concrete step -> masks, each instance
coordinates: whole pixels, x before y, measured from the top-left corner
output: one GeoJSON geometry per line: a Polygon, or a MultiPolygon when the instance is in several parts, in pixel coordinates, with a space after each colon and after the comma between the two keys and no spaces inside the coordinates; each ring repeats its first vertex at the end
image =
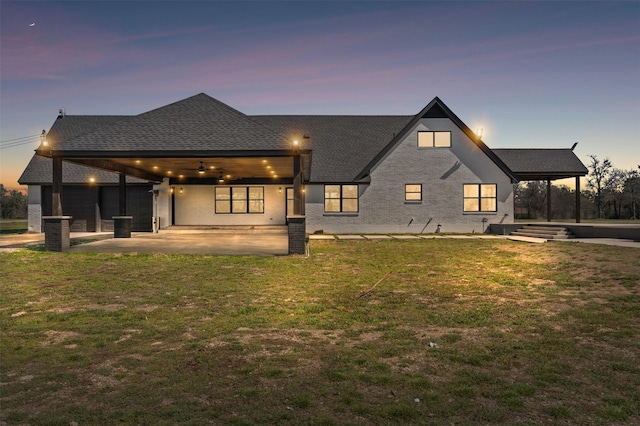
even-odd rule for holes
{"type": "Polygon", "coordinates": [[[571,234],[548,234],[536,232],[515,231],[509,234],[515,236],[520,236],[537,238],[548,239],[546,240],[553,239],[572,239],[575,237],[571,234]]]}
{"type": "Polygon", "coordinates": [[[511,233],[510,235],[524,237],[529,237],[545,239],[547,240],[570,239],[574,238],[573,234],[565,228],[559,227],[553,227],[538,225],[526,225],[521,228],[511,233]]]}
{"type": "Polygon", "coordinates": [[[556,227],[547,226],[529,225],[525,225],[520,229],[527,230],[543,231],[545,232],[554,233],[561,230],[566,230],[566,228],[556,227]]]}

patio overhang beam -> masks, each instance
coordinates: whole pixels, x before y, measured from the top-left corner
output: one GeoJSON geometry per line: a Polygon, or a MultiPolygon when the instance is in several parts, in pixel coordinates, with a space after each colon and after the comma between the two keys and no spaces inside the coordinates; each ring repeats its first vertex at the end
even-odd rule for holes
{"type": "MultiPolygon", "coordinates": [[[[50,153],[53,155],[59,155],[66,159],[79,158],[173,158],[196,158],[219,157],[245,157],[249,158],[258,157],[291,157],[293,153],[289,150],[158,150],[156,151],[146,150],[140,151],[54,151],[50,153]]],[[[311,150],[300,150],[300,154],[310,154],[311,150]]]]}
{"type": "Polygon", "coordinates": [[[92,167],[108,171],[115,172],[145,180],[158,183],[162,182],[163,178],[163,175],[156,174],[143,170],[120,164],[108,159],[77,159],[65,157],[63,160],[92,167]]]}
{"type": "Polygon", "coordinates": [[[572,178],[586,176],[585,172],[580,172],[546,173],[524,172],[521,173],[515,172],[515,176],[521,181],[539,181],[556,180],[572,178]]]}
{"type": "Polygon", "coordinates": [[[175,186],[184,185],[230,185],[228,184],[237,185],[291,185],[293,181],[293,178],[280,178],[276,179],[270,178],[243,178],[227,180],[220,184],[218,178],[183,178],[173,177],[169,179],[169,185],[175,186]]]}

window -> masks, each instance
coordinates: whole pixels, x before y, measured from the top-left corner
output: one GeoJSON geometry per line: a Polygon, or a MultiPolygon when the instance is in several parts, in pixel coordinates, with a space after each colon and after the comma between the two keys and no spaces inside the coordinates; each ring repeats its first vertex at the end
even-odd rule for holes
{"type": "Polygon", "coordinates": [[[422,185],[420,184],[405,184],[405,201],[421,201],[422,199],[422,185]]]}
{"type": "Polygon", "coordinates": [[[463,195],[464,203],[464,212],[493,212],[497,211],[497,184],[464,184],[464,191],[463,195]]]}
{"type": "Polygon", "coordinates": [[[451,131],[418,131],[418,147],[422,148],[445,147],[451,147],[451,131]]]}
{"type": "Polygon", "coordinates": [[[215,214],[221,214],[260,213],[264,213],[264,187],[215,187],[215,214]]]}
{"type": "Polygon", "coordinates": [[[325,185],[325,212],[335,213],[340,212],[358,212],[358,185],[325,185]]]}

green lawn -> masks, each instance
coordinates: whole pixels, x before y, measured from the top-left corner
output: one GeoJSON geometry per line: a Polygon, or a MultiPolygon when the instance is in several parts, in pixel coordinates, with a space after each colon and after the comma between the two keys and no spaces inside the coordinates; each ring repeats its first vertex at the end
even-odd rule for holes
{"type": "Polygon", "coordinates": [[[371,425],[404,424],[636,424],[640,423],[640,250],[578,243],[529,244],[502,240],[463,240],[439,239],[418,241],[312,241],[309,257],[229,257],[52,253],[25,249],[0,255],[0,423],[44,425],[94,424],[371,425]]]}
{"type": "Polygon", "coordinates": [[[19,234],[27,232],[28,224],[26,219],[0,219],[0,235],[7,234],[19,234]]]}

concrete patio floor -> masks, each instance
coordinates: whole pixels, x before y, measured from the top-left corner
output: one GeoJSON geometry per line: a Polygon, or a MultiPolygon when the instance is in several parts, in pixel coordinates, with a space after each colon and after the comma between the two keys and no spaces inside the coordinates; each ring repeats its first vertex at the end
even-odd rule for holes
{"type": "Polygon", "coordinates": [[[149,253],[172,254],[225,255],[274,256],[288,254],[288,236],[286,227],[264,230],[263,229],[235,231],[229,230],[163,230],[158,233],[150,233],[146,232],[132,233],[132,238],[111,238],[72,246],[67,252],[118,253],[149,253]]]}
{"type": "MultiPolygon", "coordinates": [[[[113,238],[113,232],[97,233],[71,233],[72,246],[67,252],[118,253],[142,253],[220,255],[276,256],[288,254],[288,236],[286,227],[275,227],[266,229],[220,230],[162,230],[157,234],[146,232],[133,232],[131,238],[113,238]]],[[[310,241],[347,241],[408,240],[427,240],[436,238],[457,239],[518,239],[513,237],[486,234],[466,235],[441,235],[429,234],[387,235],[381,234],[367,235],[340,235],[320,234],[309,236],[310,241]]],[[[44,245],[44,234],[30,234],[8,235],[0,236],[0,251],[9,251],[31,246],[44,245]]],[[[596,238],[578,238],[569,240],[557,240],[553,242],[601,244],[640,249],[640,242],[631,240],[596,238]]],[[[543,239],[521,239],[520,241],[539,243],[548,242],[543,239]]]]}

